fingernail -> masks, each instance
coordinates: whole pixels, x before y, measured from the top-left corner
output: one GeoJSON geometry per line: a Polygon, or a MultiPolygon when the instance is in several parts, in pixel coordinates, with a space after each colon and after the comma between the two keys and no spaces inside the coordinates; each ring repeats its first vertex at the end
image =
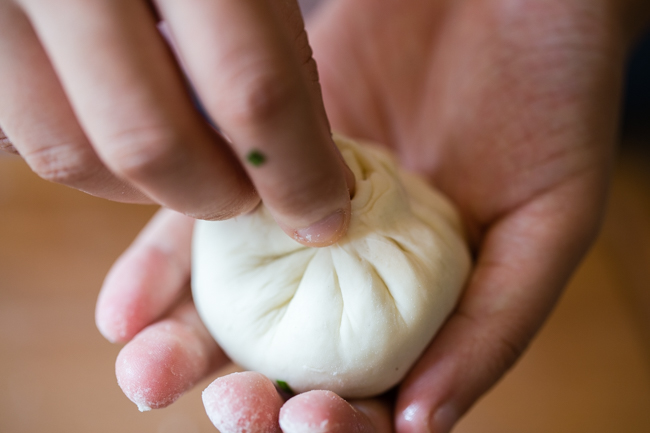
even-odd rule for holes
{"type": "Polygon", "coordinates": [[[315,247],[326,246],[333,244],[341,238],[347,229],[348,217],[349,213],[342,209],[340,209],[308,227],[294,231],[294,239],[299,242],[306,245],[315,247]]]}
{"type": "Polygon", "coordinates": [[[430,430],[436,433],[448,433],[456,423],[458,419],[457,413],[455,409],[449,404],[443,406],[436,410],[431,419],[431,423],[430,430]]]}

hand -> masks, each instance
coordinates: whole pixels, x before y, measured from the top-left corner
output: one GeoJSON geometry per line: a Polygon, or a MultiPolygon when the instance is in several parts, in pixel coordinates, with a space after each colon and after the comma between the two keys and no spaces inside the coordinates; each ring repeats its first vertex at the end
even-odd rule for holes
{"type": "MultiPolygon", "coordinates": [[[[374,139],[391,147],[408,167],[425,175],[456,202],[463,213],[475,247],[476,266],[460,305],[397,391],[394,407],[380,398],[358,403],[358,410],[328,393],[312,392],[296,397],[283,405],[266,381],[252,373],[221,378],[204,393],[207,411],[219,427],[238,412],[249,427],[263,426],[250,416],[262,407],[277,431],[276,417],[285,432],[329,420],[329,432],[343,424],[347,430],[412,432],[449,430],[461,415],[513,364],[546,318],[570,274],[595,235],[601,214],[613,152],[624,52],[630,40],[618,31],[625,19],[603,1],[566,2],[551,0],[534,2],[523,0],[408,2],[332,2],[315,20],[310,35],[318,61],[327,111],[335,128],[352,136],[374,139]],[[248,384],[254,392],[224,396],[223,389],[241,389],[248,384]]],[[[166,312],[187,279],[189,239],[189,222],[176,221],[177,230],[171,230],[173,217],[160,216],[123,258],[107,280],[98,308],[98,323],[105,334],[126,341],[166,312]],[[185,247],[170,243],[161,257],[157,244],[185,229],[185,247]],[[177,274],[176,280],[156,275],[166,266],[177,274]],[[167,298],[154,309],[146,301],[161,294],[167,298]]],[[[131,399],[162,407],[218,365],[228,362],[198,321],[190,303],[142,331],[121,353],[117,369],[121,384],[131,399]],[[192,361],[202,368],[184,367],[192,361]]]]}
{"type": "Polygon", "coordinates": [[[0,149],[18,152],[39,176],[109,199],[128,202],[155,202],[200,219],[225,219],[253,209],[262,197],[282,227],[297,240],[314,246],[331,244],[345,233],[349,219],[349,190],[353,189],[353,179],[332,141],[300,12],[295,0],[266,2],[238,0],[145,1],[111,0],[0,0],[0,149]],[[166,20],[176,51],[208,113],[225,135],[217,134],[194,107],[178,62],[157,28],[158,16],[166,20]]]}
{"type": "Polygon", "coordinates": [[[335,3],[321,14],[309,33],[319,65],[327,112],[334,127],[352,136],[372,138],[391,147],[408,167],[426,176],[459,206],[472,235],[476,260],[474,270],[458,307],[399,388],[393,415],[397,432],[446,432],[514,364],[546,318],[571,274],[596,234],[602,214],[614,149],[624,59],[634,25],[638,29],[649,8],[640,2],[529,0],[405,2],[385,1],[381,3],[364,1],[335,3]]]}
{"type": "MultiPolygon", "coordinates": [[[[143,411],[167,406],[203,378],[230,363],[200,320],[189,295],[190,249],[193,219],[168,210],[161,210],[114,266],[106,280],[97,304],[96,319],[99,329],[106,338],[114,342],[129,342],[119,354],[116,364],[118,383],[129,398],[143,411]]],[[[233,426],[246,427],[251,431],[279,431],[279,423],[285,433],[305,431],[305,426],[326,425],[339,431],[391,432],[390,402],[385,398],[356,401],[351,405],[333,393],[325,391],[313,391],[296,396],[285,404],[270,380],[258,373],[246,372],[233,374],[217,379],[204,391],[203,398],[209,416],[222,433],[242,431],[233,426]]]]}

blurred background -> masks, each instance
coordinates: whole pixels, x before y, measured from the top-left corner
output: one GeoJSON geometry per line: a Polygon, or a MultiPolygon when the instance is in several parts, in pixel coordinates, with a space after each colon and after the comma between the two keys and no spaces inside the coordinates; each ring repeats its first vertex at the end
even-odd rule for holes
{"type": "MultiPolygon", "coordinates": [[[[202,408],[200,392],[214,377],[205,381],[169,408],[140,414],[117,386],[113,364],[120,347],[106,342],[94,326],[94,303],[103,278],[110,266],[155,211],[155,207],[124,205],[105,201],[38,179],[18,157],[0,156],[0,433],[64,432],[215,432],[202,408]]],[[[591,251],[575,275],[554,313],[515,368],[476,405],[455,431],[460,433],[557,432],[613,432],[644,433],[650,431],[650,36],[643,41],[630,63],[621,136],[622,146],[603,230],[591,251]]]]}

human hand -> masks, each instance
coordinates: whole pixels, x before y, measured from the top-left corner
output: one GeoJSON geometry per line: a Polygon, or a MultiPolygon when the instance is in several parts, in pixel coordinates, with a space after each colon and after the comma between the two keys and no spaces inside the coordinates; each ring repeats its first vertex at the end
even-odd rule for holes
{"type": "MultiPolygon", "coordinates": [[[[330,394],[307,393],[283,404],[264,379],[250,374],[230,376],[209,387],[205,394],[206,408],[217,425],[238,411],[244,423],[262,408],[277,431],[276,416],[286,433],[292,430],[292,416],[303,413],[303,424],[314,426],[329,419],[329,432],[344,424],[348,430],[413,432],[448,431],[457,420],[517,359],[550,311],[566,281],[595,234],[602,211],[612,155],[624,52],[629,40],[620,29],[624,20],[604,2],[580,2],[505,0],[467,2],[389,2],[334,2],[319,14],[310,35],[319,63],[326,105],[334,128],[352,136],[371,139],[389,145],[409,168],[424,174],[458,204],[468,225],[476,252],[476,267],[460,305],[397,391],[395,404],[377,399],[358,403],[358,411],[330,394]],[[236,390],[246,386],[252,392],[223,396],[224,389],[236,390]]],[[[118,377],[127,394],[134,400],[133,390],[151,389],[148,402],[163,405],[226,360],[197,319],[189,303],[182,323],[175,314],[145,330],[125,347],[118,361],[118,377]],[[153,343],[166,358],[152,358],[144,348],[153,343]],[[172,327],[164,331],[171,321],[181,322],[184,334],[172,327]],[[202,368],[180,368],[191,360],[202,368]],[[139,376],[132,375],[133,370],[147,373],[139,376]]],[[[164,307],[149,311],[146,302],[128,300],[153,298],[154,288],[166,287],[167,308],[181,289],[171,290],[167,279],[153,280],[161,263],[144,241],[135,244],[108,279],[98,309],[98,324],[108,320],[107,305],[123,303],[113,310],[126,323],[136,323],[121,340],[127,340],[166,311],[164,307]],[[117,287],[120,279],[131,292],[108,297],[109,287],[117,287]],[[139,268],[139,280],[130,280],[139,268]]],[[[150,239],[164,239],[174,230],[160,228],[150,239]]]]}
{"type": "Polygon", "coordinates": [[[0,149],[16,150],[39,176],[109,199],[127,202],[155,202],[200,219],[225,219],[254,209],[261,196],[282,228],[298,241],[314,246],[331,244],[345,233],[349,219],[349,190],[353,189],[353,179],[332,141],[301,16],[296,0],[267,2],[234,0],[224,1],[195,0],[179,2],[167,0],[146,1],[82,0],[48,1],[27,0],[0,0],[0,149]],[[158,16],[166,21],[178,55],[207,111],[225,135],[217,134],[194,107],[178,62],[157,29],[158,16]]]}
{"type": "MultiPolygon", "coordinates": [[[[168,210],[161,210],[146,227],[133,244],[117,262],[107,277],[97,304],[96,319],[100,332],[112,342],[128,342],[117,357],[116,368],[118,382],[125,393],[142,411],[167,406],[199,381],[230,362],[203,325],[189,296],[190,250],[193,219],[168,210]]],[[[301,432],[306,427],[325,425],[338,431],[390,432],[390,404],[386,398],[360,400],[349,403],[329,391],[313,391],[296,396],[285,403],[271,381],[257,372],[234,373],[218,379],[204,391],[204,402],[209,416],[222,433],[234,431],[279,431],[279,424],[285,432],[301,432]]]]}
{"type": "Polygon", "coordinates": [[[650,15],[647,2],[580,1],[470,0],[466,1],[408,2],[337,2],[323,12],[309,33],[319,64],[327,111],[334,128],[354,137],[371,138],[392,148],[406,166],[428,177],[460,207],[474,241],[476,265],[459,306],[398,389],[393,415],[397,432],[449,431],[456,422],[516,361],[548,315],[570,275],[594,237],[601,219],[613,156],[625,54],[636,32],[650,15]],[[374,41],[365,49],[353,41],[374,41]],[[337,22],[337,32],[332,32],[327,23],[337,22]]]}

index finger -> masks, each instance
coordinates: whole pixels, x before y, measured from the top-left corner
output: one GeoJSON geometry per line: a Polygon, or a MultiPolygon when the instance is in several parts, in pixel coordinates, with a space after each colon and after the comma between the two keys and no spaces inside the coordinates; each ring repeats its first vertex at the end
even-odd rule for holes
{"type": "Polygon", "coordinates": [[[169,0],[156,0],[159,11],[167,22],[191,78],[207,110],[228,138],[260,195],[280,225],[297,240],[315,246],[326,245],[335,241],[345,232],[349,220],[350,199],[345,166],[333,143],[322,105],[315,66],[298,6],[295,0],[280,2],[244,0],[191,0],[180,2],[169,0]]]}

